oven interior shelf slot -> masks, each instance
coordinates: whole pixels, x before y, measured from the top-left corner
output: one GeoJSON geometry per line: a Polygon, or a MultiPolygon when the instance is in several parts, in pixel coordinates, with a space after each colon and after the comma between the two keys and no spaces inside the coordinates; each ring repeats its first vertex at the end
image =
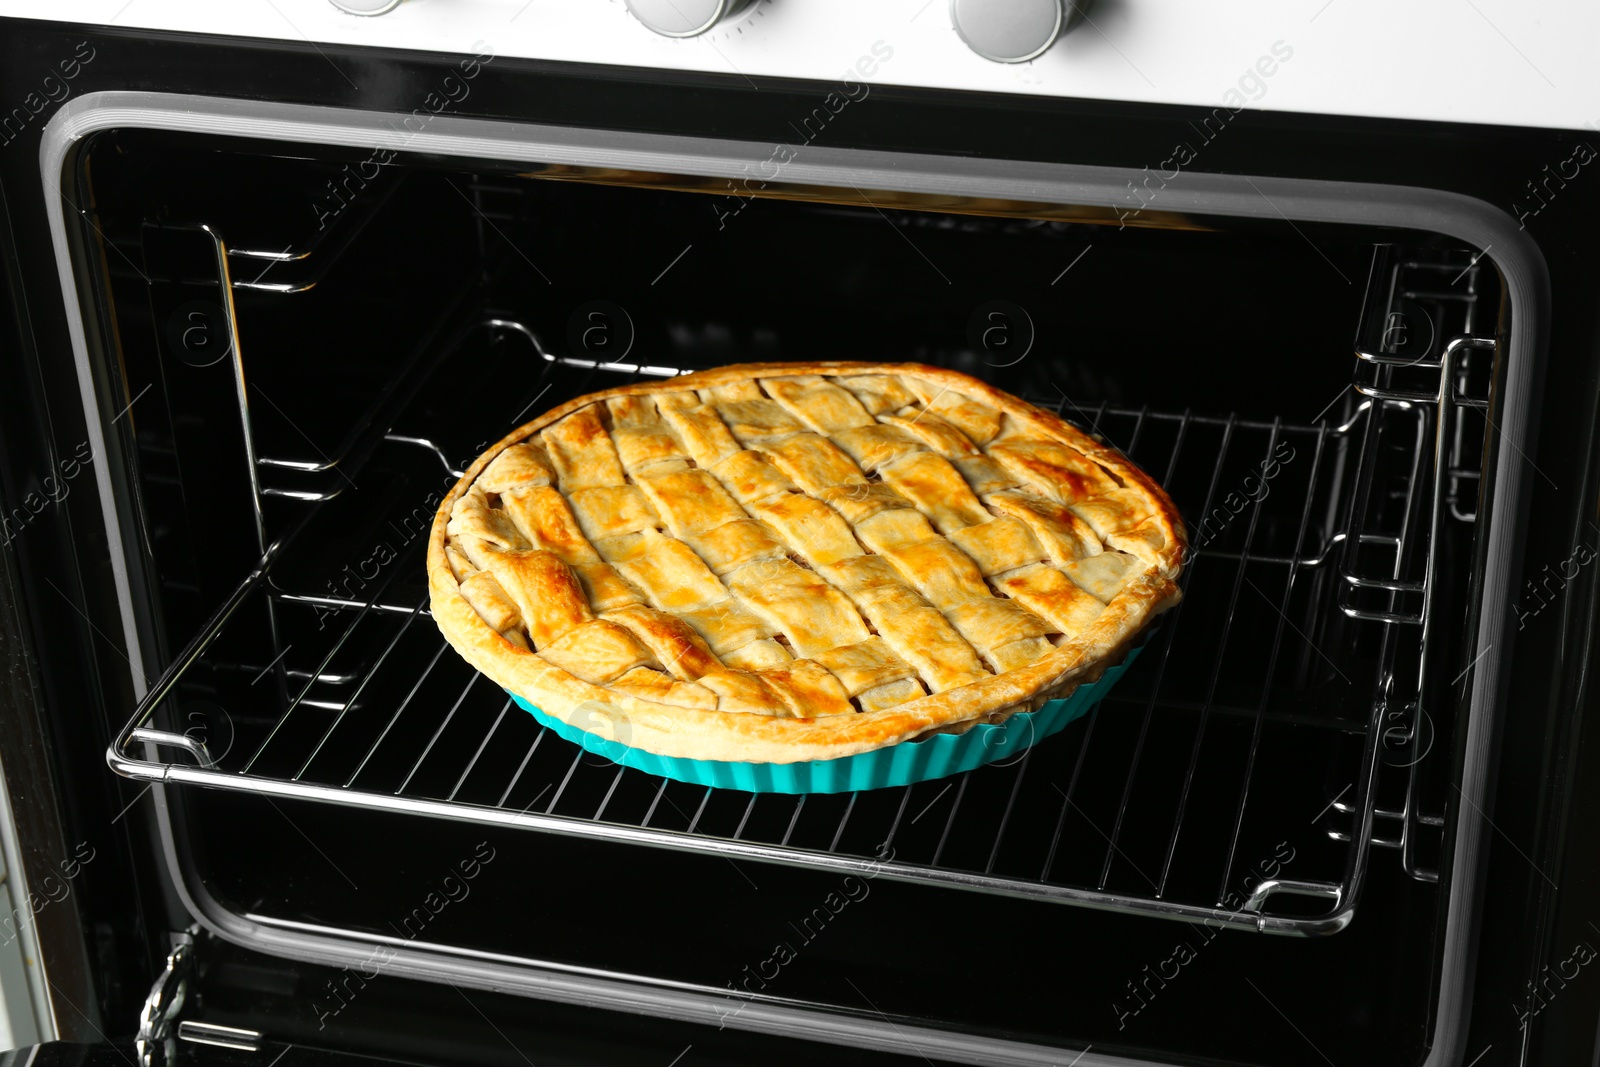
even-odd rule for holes
{"type": "MultiPolygon", "coordinates": [[[[315,504],[332,499],[354,486],[353,477],[377,447],[428,376],[448,354],[460,347],[465,333],[478,325],[473,308],[480,295],[478,281],[470,279],[448,297],[449,313],[400,360],[398,371],[372,399],[368,408],[351,419],[351,429],[328,455],[306,456],[258,455],[255,462],[262,472],[260,495],[315,504]]],[[[249,420],[249,410],[241,399],[241,419],[249,420]]]]}
{"type": "MultiPolygon", "coordinates": [[[[691,787],[620,769],[547,733],[452,652],[429,620],[422,562],[430,513],[459,467],[432,428],[378,423],[359,489],[309,502],[302,535],[280,540],[160,678],[107,753],[112,768],[126,776],[850,872],[1281,934],[1333,934],[1353,917],[1370,848],[1392,808],[1378,805],[1382,687],[1391,682],[1397,626],[1339,612],[1341,546],[1361,494],[1400,479],[1402,498],[1428,500],[1426,442],[1410,402],[1367,399],[1311,424],[1103,404],[1062,414],[1125,452],[1170,490],[1191,525],[1186,597],[1153,634],[1139,666],[1097,711],[1007,766],[990,766],[950,780],[846,796],[759,795],[691,787]],[[178,705],[197,694],[229,718],[207,735],[232,739],[222,752],[197,747],[179,728],[178,705]],[[390,550],[336,569],[323,540],[355,517],[366,523],[343,546],[383,529],[390,550]],[[1270,848],[1276,809],[1292,805],[1309,839],[1291,846],[1292,867],[1270,848]],[[1361,461],[1374,426],[1390,429],[1381,458],[1361,461]],[[1321,782],[1285,770],[1309,759],[1326,771],[1321,782]]],[[[507,430],[532,406],[677,368],[608,365],[549,355],[532,330],[505,311],[486,311],[454,330],[431,374],[448,375],[455,358],[538,360],[525,396],[505,398],[507,430]]]]}
{"type": "MultiPolygon", "coordinates": [[[[438,296],[444,312],[407,344],[378,387],[342,420],[350,429],[325,452],[312,441],[276,401],[260,392],[249,372],[252,341],[249,329],[242,329],[237,301],[264,293],[296,293],[309,291],[367,231],[404,183],[404,173],[367,182],[374,194],[340,200],[330,191],[330,202],[344,208],[324,213],[324,227],[302,242],[279,250],[234,248],[218,228],[208,225],[147,224],[141,248],[157,303],[170,303],[205,292],[209,312],[187,311],[195,321],[194,337],[213,348],[221,338],[237,384],[235,403],[251,466],[251,501],[264,537],[277,532],[265,529],[268,500],[314,504],[331,499],[354,485],[353,476],[446,356],[460,349],[465,332],[484,326],[478,310],[485,301],[484,286],[513,252],[507,249],[485,251],[482,271],[467,273],[438,296]],[[256,424],[262,416],[283,418],[293,427],[299,452],[260,452],[256,424]],[[301,270],[306,276],[287,281],[279,265],[301,270]]],[[[205,352],[191,351],[197,365],[204,365],[205,352]]],[[[189,301],[179,311],[194,308],[199,302],[189,301]]]]}
{"type": "Polygon", "coordinates": [[[1454,255],[1417,256],[1384,244],[1376,248],[1356,350],[1358,369],[1354,390],[1369,401],[1386,401],[1399,416],[1395,419],[1370,419],[1362,441],[1357,498],[1344,539],[1344,587],[1339,607],[1354,618],[1421,626],[1425,623],[1435,533],[1434,518],[1446,510],[1462,521],[1473,521],[1477,510],[1462,507],[1462,486],[1478,476],[1464,452],[1471,413],[1487,409],[1486,372],[1496,348],[1493,338],[1477,337],[1478,262],[1459,263],[1454,255]],[[1369,514],[1369,504],[1396,496],[1387,486],[1375,485],[1381,452],[1396,447],[1413,457],[1413,467],[1403,478],[1403,499],[1383,515],[1369,514]],[[1397,445],[1385,440],[1385,435],[1404,435],[1397,445]]]}
{"type": "Polygon", "coordinates": [[[227,258],[239,265],[230,281],[231,288],[289,295],[307,292],[322,281],[374,218],[379,215],[405,181],[409,171],[382,167],[369,160],[352,166],[346,165],[339,174],[329,178],[313,204],[318,229],[298,242],[291,241],[281,249],[266,247],[229,247],[227,258]]]}
{"type": "MultiPolygon", "coordinates": [[[[352,484],[342,472],[359,469],[380,441],[385,440],[431,449],[439,458],[445,470],[459,477],[463,472],[453,466],[438,444],[429,438],[391,433],[390,429],[414,397],[418,383],[444,359],[461,349],[472,333],[509,337],[526,344],[541,363],[652,377],[670,377],[687,372],[683,369],[638,363],[612,363],[546,352],[533,332],[522,322],[477,314],[476,303],[481,296],[478,283],[470,281],[454,296],[454,311],[444,319],[439,328],[425,335],[401,364],[401,369],[367,409],[351,422],[355,428],[328,458],[312,459],[265,455],[256,457],[257,466],[275,471],[283,481],[261,487],[260,494],[313,503],[332,499],[352,484]]],[[[249,412],[241,405],[241,418],[248,426],[249,412]]]]}

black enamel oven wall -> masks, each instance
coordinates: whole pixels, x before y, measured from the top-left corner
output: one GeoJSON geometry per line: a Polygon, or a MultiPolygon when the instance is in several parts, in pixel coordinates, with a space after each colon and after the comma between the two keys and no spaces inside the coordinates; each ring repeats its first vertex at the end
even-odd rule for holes
{"type": "MultiPolygon", "coordinates": [[[[490,307],[518,312],[547,337],[564,338],[573,308],[594,298],[625,305],[637,328],[635,359],[681,365],[836,354],[958,363],[1022,393],[1061,387],[1075,404],[1305,420],[1343,388],[1374,235],[1237,224],[1215,233],[934,221],[920,227],[857,209],[761,201],[724,220],[706,196],[517,181],[503,167],[414,162],[418,169],[316,293],[240,295],[241,341],[260,354],[259,388],[286,409],[261,427],[268,439],[332,449],[363,395],[480,271],[490,274],[490,307]],[[990,299],[1008,299],[1033,313],[1039,348],[1014,367],[970,343],[971,312],[990,299]],[[584,239],[496,235],[500,195],[584,220],[584,239]]],[[[1230,933],[1207,942],[1194,966],[1129,1019],[1129,982],[1172,959],[1182,925],[876,880],[866,901],[785,969],[778,996],[982,1032],[998,1028],[1043,1043],[1175,1058],[1198,1053],[1247,1062],[1293,1062],[1307,1053],[1260,992],[1334,1058],[1423,1058],[1436,960],[1439,890],[1406,879],[1380,853],[1351,928],[1314,943],[1230,933]],[[1243,1013],[1249,1026],[1214,1025],[1243,1013]]],[[[770,957],[783,924],[832,888],[829,875],[532,834],[491,831],[246,797],[173,793],[184,861],[214,895],[236,911],[339,928],[378,930],[403,918],[432,883],[486,840],[495,852],[467,906],[443,911],[430,937],[719,987],[770,957]]],[[[305,202],[305,184],[362,156],[307,148],[291,163],[279,147],[130,133],[101,135],[105,174],[63,189],[75,200],[92,189],[107,236],[81,274],[101,343],[115,338],[127,368],[150,367],[183,301],[149,293],[164,282],[136,252],[157,245],[146,224],[273,225],[305,202]],[[280,158],[241,166],[251,152],[280,158]]],[[[65,729],[54,765],[68,826],[122,838],[120,862],[161,884],[143,805],[107,829],[138,788],[113,795],[96,753],[131,705],[114,694],[129,668],[91,627],[117,634],[91,499],[43,514],[12,554],[53,711],[96,724],[93,745],[65,729]],[[92,655],[97,642],[104,692],[73,692],[89,675],[48,658],[92,655]]],[[[837,144],[1139,166],[1176,118],[1007,101],[1011,123],[980,122],[962,101],[882,91],[837,144]]],[[[1490,914],[1532,924],[1502,935],[1492,923],[1482,953],[1518,976],[1569,955],[1554,885],[1582,884],[1561,874],[1566,755],[1512,729],[1507,738],[1496,824],[1523,853],[1492,845],[1490,914]]],[[[612,75],[598,80],[501,64],[485,71],[485,108],[535,121],[778,138],[782,102],[805,100],[805,88],[774,86],[771,102],[711,79],[677,86],[679,108],[612,75]]],[[[1215,170],[1403,181],[1486,192],[1515,186],[1516,175],[1448,167],[1465,133],[1421,147],[1380,126],[1254,117],[1216,145],[1215,170]]],[[[235,500],[164,496],[150,463],[126,463],[145,529],[184,547],[153,553],[143,601],[170,656],[237,575],[231,547],[255,538],[235,500]]],[[[76,395],[48,273],[17,273],[20,406],[7,439],[9,494],[22,500],[46,460],[70,454],[76,395]]],[[[1529,571],[1568,558],[1580,518],[1583,448],[1539,450],[1529,571]]],[[[87,884],[80,904],[106,929],[97,975],[123,977],[96,992],[111,1014],[125,1009],[134,977],[148,972],[126,903],[97,897],[87,884]]],[[[1471,1050],[1514,1042],[1517,980],[1482,977],[1471,1050]]],[[[44,193],[19,160],[21,140],[3,162],[16,264],[50,251],[18,197],[44,193]]],[[[1588,587],[1582,576],[1542,619],[1546,639],[1516,646],[1525,663],[1580,639],[1588,587]]],[[[1519,671],[1518,706],[1561,711],[1581,697],[1556,670],[1519,671]]],[[[320,974],[307,970],[305,985],[273,1002],[282,1033],[315,1033],[320,974]]],[[[333,1045],[381,1041],[360,1020],[379,1017],[387,996],[377,982],[331,1024],[333,1045]]],[[[1592,392],[1571,387],[1544,394],[1567,434],[1589,426],[1592,392]]],[[[427,430],[473,406],[467,383],[419,401],[427,430]]],[[[1559,1042],[1564,1014],[1588,1002],[1577,984],[1539,1012],[1539,1033],[1559,1042]]],[[[196,434],[221,433],[237,412],[197,405],[196,434]]],[[[420,85],[434,72],[419,60],[371,60],[420,85]]],[[[508,341],[478,340],[483,359],[532,359],[508,341]]],[[[105,41],[106,77],[116,77],[118,51],[158,47],[123,39],[105,41]]],[[[1549,144],[1533,136],[1503,139],[1513,160],[1549,144]]],[[[1581,285],[1577,265],[1559,261],[1553,287],[1581,285]]],[[[338,574],[326,557],[299,561],[319,581],[338,574]]],[[[1571,340],[1552,349],[1586,368],[1589,352],[1571,340]]],[[[1552,340],[1587,334],[1555,316],[1552,340]]],[[[208,89],[177,74],[161,88],[208,89]]],[[[25,38],[41,50],[60,40],[40,31],[25,38]]],[[[584,376],[567,373],[558,388],[578,391],[584,376]]],[[[155,907],[150,928],[177,927],[155,907]]]]}

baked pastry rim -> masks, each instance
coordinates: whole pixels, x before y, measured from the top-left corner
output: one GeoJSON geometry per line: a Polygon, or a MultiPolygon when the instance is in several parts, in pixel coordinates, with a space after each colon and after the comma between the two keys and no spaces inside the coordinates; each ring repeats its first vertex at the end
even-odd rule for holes
{"type": "Polygon", "coordinates": [[[1166,493],[1124,456],[1057,417],[962,373],[920,364],[843,361],[738,364],[579,396],[516,428],[480,455],[442,499],[430,530],[427,564],[431,609],[436,623],[461,657],[503,688],[523,697],[546,713],[589,732],[664,756],[759,763],[839,758],[983,721],[994,721],[1065,695],[1115,661],[1154,615],[1176,603],[1180,595],[1176,581],[1186,553],[1185,525],[1166,493]],[[465,599],[447,560],[445,546],[453,506],[500,453],[581,408],[616,397],[691,390],[759,378],[888,374],[917,378],[986,403],[1037,432],[1073,448],[1143,493],[1166,537],[1157,560],[1115,594],[1092,624],[1032,664],[962,686],[927,695],[888,709],[805,719],[690,708],[658,703],[583,680],[505,639],[465,599]]]}

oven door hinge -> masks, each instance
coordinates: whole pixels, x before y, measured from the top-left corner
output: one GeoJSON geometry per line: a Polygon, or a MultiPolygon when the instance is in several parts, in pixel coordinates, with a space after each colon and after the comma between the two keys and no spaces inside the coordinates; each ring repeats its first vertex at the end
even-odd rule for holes
{"type": "Polygon", "coordinates": [[[262,1046],[262,1034],[258,1031],[178,1019],[179,1014],[192,998],[195,976],[195,938],[192,932],[171,934],[172,944],[163,972],[155,979],[141,1012],[136,1044],[141,1067],[152,1067],[174,1061],[175,1039],[250,1052],[259,1051],[262,1046]]]}

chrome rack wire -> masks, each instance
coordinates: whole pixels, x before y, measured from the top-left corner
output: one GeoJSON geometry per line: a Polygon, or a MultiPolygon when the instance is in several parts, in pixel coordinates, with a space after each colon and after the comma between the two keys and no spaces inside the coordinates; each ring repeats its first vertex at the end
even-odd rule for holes
{"type": "MultiPolygon", "coordinates": [[[[359,197],[347,188],[336,192],[330,180],[330,193],[342,207],[332,219],[307,238],[279,249],[235,247],[216,226],[200,224],[166,226],[168,230],[192,232],[210,243],[208,278],[216,283],[221,321],[217,326],[226,338],[235,380],[240,423],[251,466],[250,479],[258,532],[265,538],[264,519],[267,497],[314,503],[332,500],[352,484],[348,472],[364,463],[443,356],[459,348],[466,332],[482,326],[478,312],[486,282],[511,255],[506,249],[484,251],[486,266],[482,276],[466,276],[442,297],[447,310],[384,375],[384,384],[349,422],[350,429],[328,454],[311,446],[312,455],[260,455],[251,408],[252,394],[244,353],[248,339],[242,338],[235,303],[237,291],[282,294],[304,293],[315,287],[392,201],[411,172],[380,166],[376,177],[359,182],[359,197]]],[[[473,194],[479,197],[488,187],[473,185],[473,194]]]]}
{"type": "MultiPolygon", "coordinates": [[[[365,412],[351,423],[351,429],[326,458],[257,457],[257,466],[285,477],[285,482],[261,486],[260,494],[310,502],[323,502],[337,497],[353,484],[348,472],[359,468],[370,456],[429,375],[448,354],[458,349],[468,332],[478,326],[475,308],[482,283],[469,277],[447,297],[448,313],[412,347],[365,412]]],[[[250,434],[248,407],[241,390],[241,416],[250,434]]],[[[236,342],[233,357],[242,367],[243,359],[236,342]]],[[[225,313],[232,319],[232,305],[225,305],[225,313]]]]}
{"type": "MultiPolygon", "coordinates": [[[[1419,858],[1419,843],[1424,837],[1439,838],[1446,823],[1441,799],[1428,811],[1422,796],[1429,773],[1440,761],[1428,759],[1443,715],[1430,713],[1430,673],[1439,670],[1440,622],[1433,606],[1443,524],[1450,520],[1470,525],[1477,521],[1479,504],[1466,493],[1479,489],[1487,427],[1488,387],[1498,346],[1492,337],[1479,336],[1480,257],[1460,254],[1417,254],[1392,246],[1380,246],[1375,253],[1356,353],[1362,371],[1354,386],[1359,394],[1407,415],[1402,431],[1411,445],[1412,466],[1402,507],[1390,509],[1390,524],[1380,533],[1368,525],[1366,508],[1379,494],[1361,492],[1346,532],[1341,609],[1349,616],[1388,624],[1373,723],[1383,751],[1383,767],[1403,776],[1400,804],[1360,811],[1353,800],[1333,798],[1333,809],[1352,818],[1381,821],[1385,832],[1372,835],[1372,845],[1400,851],[1403,870],[1418,880],[1438,882],[1438,867],[1419,858]],[[1421,629],[1415,656],[1405,656],[1396,627],[1421,629]],[[1363,549],[1372,544],[1387,550],[1387,567],[1377,568],[1363,549]]],[[[1372,420],[1362,444],[1362,476],[1369,477],[1381,448],[1381,421],[1372,420]]],[[[1330,838],[1348,843],[1353,831],[1330,827],[1330,838]]]]}
{"type": "MultiPolygon", "coordinates": [[[[313,458],[259,455],[253,460],[257,515],[264,512],[263,497],[275,497],[314,503],[333,499],[353,484],[347,472],[362,465],[411,402],[421,384],[444,357],[460,348],[475,330],[512,335],[529,345],[539,361],[593,370],[602,366],[609,372],[661,377],[683,373],[678,368],[622,363],[603,364],[593,359],[547,353],[532,330],[518,320],[480,315],[484,284],[481,278],[467,277],[446,298],[447,311],[386,376],[386,383],[359,417],[350,420],[351,429],[330,453],[313,458]],[[279,477],[268,481],[261,472],[271,471],[279,477]]],[[[388,202],[404,180],[403,174],[385,181],[376,194],[366,198],[298,248],[278,252],[233,249],[213,227],[199,227],[215,241],[218,279],[221,290],[252,289],[281,293],[303,292],[311,288],[388,202]],[[234,277],[232,265],[236,259],[315,264],[310,274],[290,284],[243,281],[234,277]]],[[[239,386],[240,419],[247,441],[254,441],[245,363],[232,295],[221,306],[239,386]]],[[[511,222],[516,216],[477,207],[479,219],[511,222]]],[[[473,181],[468,188],[478,201],[498,187],[473,181]]],[[[492,263],[483,274],[493,276],[499,269],[492,263]]],[[[501,249],[498,259],[510,259],[510,252],[501,249]]]]}
{"type": "MultiPolygon", "coordinates": [[[[1350,627],[1399,628],[1330,611],[1340,580],[1339,523],[1363,492],[1356,455],[1378,416],[1412,419],[1407,402],[1369,399],[1349,406],[1344,419],[1303,424],[1102,405],[1065,414],[1128,453],[1170,487],[1197,533],[1185,578],[1191,595],[1153,632],[1137,670],[1091,716],[1007,766],[990,766],[944,782],[844,796],[760,795],[685,786],[619,768],[551,736],[454,655],[429,622],[420,561],[426,537],[411,527],[370,581],[326,595],[270,552],[156,682],[107,752],[111,767],[127,777],[452,819],[905,880],[1281,934],[1320,935],[1340,930],[1353,915],[1366,867],[1379,748],[1375,719],[1315,699],[1321,688],[1379,693],[1383,673],[1364,660],[1326,654],[1350,644],[1350,627]],[[1291,878],[1251,867],[1277,809],[1298,802],[1302,826],[1325,814],[1322,785],[1284,767],[1337,750],[1326,771],[1355,820],[1346,840],[1313,833],[1291,878]],[[239,742],[221,754],[178,728],[177,704],[200,685],[185,679],[203,663],[206,698],[227,709],[239,742]],[[245,618],[266,603],[279,630],[265,650],[245,618]],[[1272,486],[1235,513],[1233,503],[1253,479],[1272,486]],[[278,692],[250,685],[269,669],[284,683],[278,692]],[[1301,748],[1310,735],[1333,742],[1301,748]]],[[[506,316],[487,316],[457,337],[460,346],[519,336],[540,353],[545,369],[525,399],[550,399],[673,369],[637,363],[624,368],[546,354],[529,328],[506,316]]],[[[439,441],[382,427],[381,460],[414,472],[418,486],[457,472],[439,441]]],[[[318,510],[359,504],[349,499],[321,502],[318,510]]]]}
{"type": "MultiPolygon", "coordinates": [[[[213,246],[213,259],[221,300],[222,327],[229,344],[228,356],[234,371],[239,419],[250,464],[250,477],[259,534],[264,539],[265,498],[273,497],[312,503],[331,501],[353,484],[347,472],[362,466],[442,359],[460,348],[467,334],[483,325],[477,312],[483,285],[481,279],[468,277],[445,297],[446,312],[405,354],[361,414],[350,421],[351,428],[328,455],[319,453],[317,458],[260,455],[257,449],[257,436],[251,408],[252,393],[233,289],[268,287],[241,285],[231,272],[235,254],[221,233],[211,226],[181,227],[205,234],[213,246]],[[267,480],[267,471],[284,480],[267,480]]],[[[346,224],[341,247],[353,239],[356,223],[346,224]]]]}
{"type": "MultiPolygon", "coordinates": [[[[380,167],[374,179],[359,179],[359,191],[365,193],[375,184],[377,191],[359,197],[347,186],[337,190],[335,202],[343,205],[332,220],[297,245],[292,243],[281,249],[232,247],[227,250],[228,259],[260,265],[257,269],[243,272],[249,276],[231,279],[231,288],[285,294],[308,292],[321,281],[365,228],[368,222],[381,211],[404,182],[409,172],[380,167]],[[264,280],[270,272],[273,280],[264,280]]],[[[336,185],[330,180],[330,192],[336,185]]]]}

